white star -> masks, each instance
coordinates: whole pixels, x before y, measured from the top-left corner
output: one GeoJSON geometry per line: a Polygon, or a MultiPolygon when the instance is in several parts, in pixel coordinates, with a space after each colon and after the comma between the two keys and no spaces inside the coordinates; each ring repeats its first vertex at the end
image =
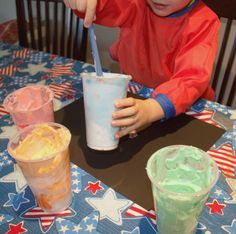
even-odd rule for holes
{"type": "Polygon", "coordinates": [[[222,229],[228,233],[230,234],[234,234],[235,232],[232,233],[229,229],[228,231],[229,228],[232,229],[233,232],[235,229],[233,231],[233,226],[235,225],[236,227],[236,219],[233,219],[231,225],[230,226],[228,225],[222,225],[222,229]]]}
{"type": "Polygon", "coordinates": [[[92,207],[100,212],[100,220],[107,218],[109,220],[114,223],[118,225],[122,225],[122,218],[121,213],[128,207],[133,203],[129,200],[125,199],[117,199],[116,195],[113,189],[109,188],[104,194],[103,197],[99,198],[98,197],[94,198],[85,198],[85,199],[92,207]]]}
{"type": "Polygon", "coordinates": [[[236,109],[234,110],[229,110],[227,111],[231,114],[230,119],[235,120],[236,120],[236,109]]]}
{"type": "Polygon", "coordinates": [[[0,139],[9,139],[11,138],[18,132],[16,127],[14,124],[13,126],[9,126],[1,127],[2,133],[0,133],[0,139]]]}
{"type": "Polygon", "coordinates": [[[7,163],[9,165],[13,162],[11,160],[7,160],[6,164],[7,163]]]}
{"type": "Polygon", "coordinates": [[[76,227],[75,225],[73,231],[78,232],[83,229],[79,226],[81,225],[79,223],[76,227]]]}
{"type": "Polygon", "coordinates": [[[66,224],[65,226],[61,226],[61,228],[62,229],[58,230],[64,233],[69,230],[68,226],[66,224]]]}
{"type": "Polygon", "coordinates": [[[236,204],[236,179],[234,179],[226,178],[226,181],[232,190],[232,193],[230,194],[232,198],[231,200],[225,201],[225,203],[236,204]]]}
{"type": "Polygon", "coordinates": [[[82,68],[85,69],[85,68],[91,66],[89,64],[85,63],[82,65],[82,68]]]}
{"type": "Polygon", "coordinates": [[[57,218],[57,222],[60,223],[65,220],[61,218],[57,218]]]}
{"type": "Polygon", "coordinates": [[[2,214],[0,217],[0,223],[4,220],[4,216],[2,214]]]}
{"type": "Polygon", "coordinates": [[[35,75],[40,72],[47,72],[51,69],[45,68],[45,65],[48,63],[43,63],[41,64],[28,64],[28,68],[22,69],[21,68],[20,72],[27,72],[31,74],[31,75],[35,75]]]}
{"type": "Polygon", "coordinates": [[[95,229],[96,228],[92,225],[94,224],[89,224],[91,225],[86,225],[87,227],[85,231],[87,231],[92,232],[94,228],[95,229]]]}
{"type": "Polygon", "coordinates": [[[54,98],[53,101],[53,105],[54,111],[60,110],[62,107],[62,102],[59,100],[54,98]]]}
{"type": "Polygon", "coordinates": [[[228,139],[231,139],[232,138],[231,134],[229,134],[225,136],[227,140],[228,139]]]}
{"type": "Polygon", "coordinates": [[[0,50],[0,57],[2,57],[10,54],[8,50],[0,50]]]}
{"type": "Polygon", "coordinates": [[[82,220],[86,223],[89,218],[87,215],[86,217],[82,220]]]}
{"type": "Polygon", "coordinates": [[[16,191],[18,192],[20,191],[27,186],[27,183],[23,174],[20,168],[17,164],[14,164],[14,171],[4,176],[0,179],[0,182],[7,183],[9,183],[14,182],[16,186],[16,191]]]}
{"type": "Polygon", "coordinates": [[[27,83],[26,87],[27,86],[38,85],[45,85],[46,81],[45,80],[41,80],[41,81],[34,83],[36,82],[31,83],[27,83]]]}
{"type": "Polygon", "coordinates": [[[140,230],[139,227],[136,227],[136,228],[131,231],[132,232],[124,231],[125,230],[121,231],[121,234],[132,234],[133,233],[138,234],[136,233],[140,234],[140,230]]]}
{"type": "Polygon", "coordinates": [[[73,190],[74,193],[79,193],[81,191],[78,187],[74,189],[73,190]]]}
{"type": "Polygon", "coordinates": [[[215,189],[217,190],[213,193],[216,194],[218,196],[220,196],[222,194],[222,190],[215,189]]]}
{"type": "Polygon", "coordinates": [[[74,184],[78,185],[80,181],[77,179],[76,179],[72,181],[72,184],[74,184]]]}
{"type": "Polygon", "coordinates": [[[76,100],[74,98],[61,102],[63,101],[54,98],[53,101],[54,111],[56,111],[63,108],[64,107],[68,105],[74,101],[76,100]]]}
{"type": "Polygon", "coordinates": [[[72,176],[78,176],[80,174],[76,171],[73,171],[72,174],[72,176]]]}
{"type": "Polygon", "coordinates": [[[94,215],[93,219],[92,220],[98,221],[99,217],[98,215],[94,215]]]}

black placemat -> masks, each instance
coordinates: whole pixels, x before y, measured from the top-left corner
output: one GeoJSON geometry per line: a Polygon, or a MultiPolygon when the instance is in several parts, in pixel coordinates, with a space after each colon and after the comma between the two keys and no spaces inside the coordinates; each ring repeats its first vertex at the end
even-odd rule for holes
{"type": "Polygon", "coordinates": [[[72,140],[70,145],[71,161],[95,177],[133,201],[145,208],[149,210],[153,208],[153,202],[150,182],[147,176],[145,168],[148,159],[156,150],[169,145],[178,144],[182,144],[195,146],[207,151],[224,132],[224,130],[198,120],[184,114],[162,123],[158,122],[152,125],[138,134],[136,138],[130,139],[127,137],[122,138],[118,148],[112,151],[96,151],[88,148],[86,143],[84,110],[82,98],[77,101],[56,112],[55,114],[56,122],[60,123],[69,128],[72,134],[72,140]]]}

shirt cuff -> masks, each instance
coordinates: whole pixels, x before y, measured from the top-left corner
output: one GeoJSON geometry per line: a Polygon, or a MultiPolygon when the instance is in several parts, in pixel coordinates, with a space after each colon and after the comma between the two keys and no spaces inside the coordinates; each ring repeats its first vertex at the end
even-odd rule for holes
{"type": "Polygon", "coordinates": [[[176,112],[175,108],[173,104],[168,97],[164,94],[159,94],[154,97],[153,97],[161,106],[164,112],[165,116],[164,120],[168,120],[169,119],[176,116],[176,112]]]}

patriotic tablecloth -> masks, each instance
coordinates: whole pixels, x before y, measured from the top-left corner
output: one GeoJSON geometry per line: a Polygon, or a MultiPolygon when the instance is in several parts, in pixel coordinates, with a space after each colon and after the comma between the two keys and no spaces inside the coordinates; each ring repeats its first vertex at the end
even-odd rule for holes
{"type": "MultiPolygon", "coordinates": [[[[35,51],[3,43],[0,43],[0,233],[16,234],[21,233],[60,233],[64,234],[71,233],[119,233],[123,234],[158,233],[156,229],[154,211],[148,211],[107,186],[102,182],[75,165],[71,164],[73,199],[71,206],[62,213],[48,214],[39,208],[25,180],[19,167],[6,151],[8,139],[15,134],[16,130],[10,117],[1,105],[6,95],[22,87],[33,84],[48,85],[55,93],[54,103],[55,111],[82,97],[82,86],[80,73],[94,71],[94,67],[88,64],[50,54],[35,51]]],[[[236,111],[219,104],[199,99],[186,114],[193,116],[201,120],[226,130],[222,137],[207,151],[215,160],[222,173],[216,185],[212,190],[197,228],[197,234],[220,234],[225,233],[236,234],[236,154],[236,111]]],[[[153,91],[131,81],[129,85],[129,91],[148,98],[153,91]]]]}

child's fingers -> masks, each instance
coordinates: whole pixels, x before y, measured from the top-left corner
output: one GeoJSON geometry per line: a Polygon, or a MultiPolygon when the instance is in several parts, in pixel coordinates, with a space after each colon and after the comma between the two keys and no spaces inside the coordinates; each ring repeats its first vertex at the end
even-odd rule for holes
{"type": "Polygon", "coordinates": [[[130,97],[129,98],[117,99],[115,102],[115,107],[118,108],[123,108],[131,106],[134,106],[136,103],[135,99],[130,97]]]}
{"type": "Polygon", "coordinates": [[[85,12],[87,3],[87,0],[77,0],[76,3],[76,9],[81,12],[85,12]]]}
{"type": "Polygon", "coordinates": [[[123,127],[130,126],[136,124],[137,120],[136,116],[131,116],[129,117],[120,119],[112,120],[112,122],[111,122],[113,127],[123,127]]]}
{"type": "Polygon", "coordinates": [[[64,5],[65,3],[66,7],[70,8],[70,5],[68,0],[64,0],[64,5]]]}
{"type": "Polygon", "coordinates": [[[128,127],[121,128],[121,130],[116,133],[115,136],[117,139],[118,139],[126,135],[127,135],[132,132],[136,130],[133,129],[133,126],[128,127]]]}
{"type": "Polygon", "coordinates": [[[127,107],[129,108],[120,109],[113,112],[112,115],[113,120],[124,118],[128,117],[135,116],[137,115],[138,111],[137,109],[132,107],[127,107]]]}
{"type": "Polygon", "coordinates": [[[129,134],[129,138],[132,138],[130,139],[137,137],[138,135],[137,131],[135,130],[131,131],[129,134]]]}
{"type": "Polygon", "coordinates": [[[86,11],[85,15],[84,24],[85,27],[89,27],[92,23],[95,17],[97,2],[97,0],[90,0],[88,1],[87,2],[86,11]]]}
{"type": "Polygon", "coordinates": [[[64,0],[65,5],[69,8],[74,9],[76,9],[76,1],[74,0],[64,0]]]}

